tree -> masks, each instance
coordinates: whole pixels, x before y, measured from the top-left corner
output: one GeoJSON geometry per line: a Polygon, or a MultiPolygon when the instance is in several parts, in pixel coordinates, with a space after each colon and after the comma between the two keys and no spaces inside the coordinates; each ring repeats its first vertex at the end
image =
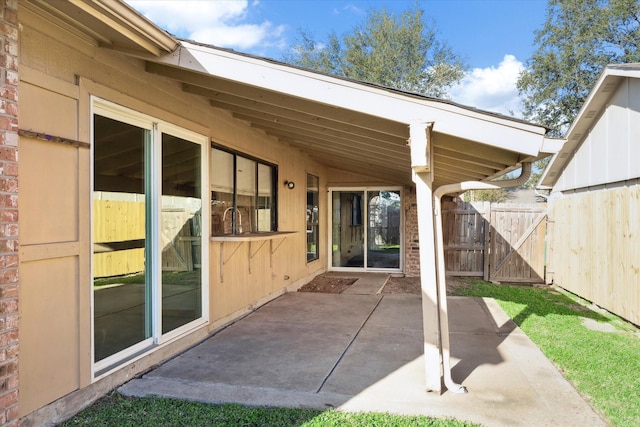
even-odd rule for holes
{"type": "Polygon", "coordinates": [[[606,65],[612,63],[640,62],[640,2],[636,0],[549,0],[546,21],[543,27],[535,33],[534,41],[537,48],[519,78],[517,85],[524,104],[524,114],[527,119],[547,126],[552,129],[551,135],[558,136],[564,133],[577,115],[586,98],[606,65]]]}
{"type": "Polygon", "coordinates": [[[300,30],[300,40],[293,48],[291,54],[285,56],[283,60],[288,63],[326,73],[372,83],[405,91],[437,97],[445,96],[451,86],[462,79],[466,66],[458,55],[451,50],[445,42],[438,40],[434,25],[425,24],[422,10],[417,8],[408,10],[398,15],[393,14],[384,8],[380,10],[371,10],[363,24],[355,27],[352,32],[340,38],[334,33],[329,34],[327,41],[323,43],[315,41],[308,33],[300,30]]]}

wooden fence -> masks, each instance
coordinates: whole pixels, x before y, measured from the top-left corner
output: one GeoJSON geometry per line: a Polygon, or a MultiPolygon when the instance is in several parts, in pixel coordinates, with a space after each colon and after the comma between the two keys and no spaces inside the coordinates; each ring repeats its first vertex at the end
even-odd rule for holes
{"type": "MultiPolygon", "coordinates": [[[[94,246],[94,277],[109,277],[143,272],[145,268],[145,206],[143,202],[106,200],[93,200],[94,228],[93,232],[94,246]]],[[[201,224],[200,213],[186,208],[162,208],[161,222],[162,271],[191,271],[200,267],[201,224]]]]}
{"type": "Polygon", "coordinates": [[[544,283],[546,220],[546,203],[524,204],[498,204],[486,202],[443,202],[442,213],[445,256],[445,263],[448,274],[456,276],[481,276],[486,280],[510,282],[544,283]]]}
{"type": "Polygon", "coordinates": [[[549,217],[550,228],[548,278],[558,285],[640,326],[640,184],[636,184],[569,195],[550,202],[549,217]]]}

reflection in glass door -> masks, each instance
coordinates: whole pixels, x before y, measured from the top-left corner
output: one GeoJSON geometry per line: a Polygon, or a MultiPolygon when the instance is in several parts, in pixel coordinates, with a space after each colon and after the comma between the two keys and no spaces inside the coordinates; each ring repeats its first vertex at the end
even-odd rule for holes
{"type": "Polygon", "coordinates": [[[201,145],[164,133],[162,133],[162,180],[161,219],[162,285],[162,333],[166,333],[201,317],[202,276],[201,271],[202,210],[201,189],[201,145]]]}
{"type": "Polygon", "coordinates": [[[400,190],[391,189],[359,190],[350,190],[332,191],[331,202],[332,220],[331,243],[331,267],[335,269],[356,269],[373,270],[400,269],[401,237],[401,207],[400,190]]]}
{"type": "Polygon", "coordinates": [[[153,345],[171,337],[194,325],[197,319],[204,323],[203,266],[206,261],[206,249],[203,245],[203,210],[208,207],[202,204],[203,152],[207,147],[194,141],[206,142],[206,138],[166,125],[161,125],[139,117],[126,116],[117,107],[96,105],[93,126],[93,208],[92,215],[94,248],[93,263],[93,305],[94,359],[96,372],[102,371],[153,345]]]}

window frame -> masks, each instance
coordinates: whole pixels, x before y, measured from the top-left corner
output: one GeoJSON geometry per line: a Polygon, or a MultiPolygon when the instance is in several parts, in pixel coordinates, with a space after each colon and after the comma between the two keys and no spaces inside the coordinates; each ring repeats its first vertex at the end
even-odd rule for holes
{"type": "Polygon", "coordinates": [[[306,263],[313,262],[320,259],[320,250],[319,246],[320,234],[320,180],[319,176],[312,173],[306,172],[306,179],[306,232],[306,263]],[[310,213],[309,204],[309,197],[315,195],[314,199],[317,204],[315,207],[315,213],[312,206],[310,213]],[[315,179],[316,188],[314,190],[309,187],[309,183],[310,179],[315,179]],[[315,252],[309,252],[309,243],[313,243],[315,246],[315,252]],[[309,240],[310,234],[313,241],[309,240]],[[315,254],[311,258],[310,254],[315,254]]]}
{"type": "MultiPolygon", "coordinates": [[[[214,220],[211,221],[210,237],[231,236],[238,236],[244,234],[256,234],[278,232],[278,165],[260,158],[253,156],[238,150],[235,150],[211,141],[209,159],[213,149],[232,155],[232,183],[233,187],[232,192],[232,207],[238,206],[238,176],[237,171],[238,157],[246,159],[255,163],[255,192],[253,196],[255,201],[255,206],[252,214],[255,218],[257,229],[258,223],[257,214],[261,205],[259,190],[260,192],[259,170],[260,166],[266,166],[270,168],[272,172],[271,177],[271,207],[270,230],[253,230],[243,233],[242,229],[238,227],[238,220],[237,209],[231,209],[231,233],[224,233],[224,224],[222,224],[222,233],[214,233],[214,220]]],[[[214,183],[210,181],[209,186],[209,197],[212,208],[211,215],[214,216],[214,208],[215,202],[212,194],[214,191],[212,187],[214,183]]],[[[210,180],[213,180],[213,170],[215,165],[212,159],[209,166],[210,180]]]]}
{"type": "MultiPolygon", "coordinates": [[[[162,136],[166,134],[200,146],[200,186],[204,189],[209,181],[209,166],[207,158],[209,146],[209,138],[203,134],[96,96],[90,96],[90,124],[92,145],[90,155],[90,181],[91,201],[95,191],[95,146],[93,142],[95,138],[94,120],[97,115],[143,129],[148,135],[148,146],[150,150],[145,161],[149,169],[145,191],[149,211],[145,220],[148,230],[146,234],[149,244],[144,248],[149,252],[145,261],[149,266],[144,273],[150,275],[149,296],[150,322],[151,333],[148,338],[95,362],[95,295],[92,289],[90,302],[91,308],[91,381],[97,381],[127,363],[155,350],[161,345],[209,323],[209,247],[206,243],[208,237],[203,233],[201,237],[201,257],[200,316],[167,332],[162,332],[163,308],[161,235],[162,164],[162,136]]],[[[203,229],[208,229],[210,213],[206,195],[202,191],[200,196],[203,229]]],[[[91,202],[90,214],[91,230],[95,225],[94,208],[91,202]]],[[[91,255],[91,279],[94,280],[94,257],[91,255]]],[[[91,237],[91,247],[95,244],[92,230],[91,237]]]]}

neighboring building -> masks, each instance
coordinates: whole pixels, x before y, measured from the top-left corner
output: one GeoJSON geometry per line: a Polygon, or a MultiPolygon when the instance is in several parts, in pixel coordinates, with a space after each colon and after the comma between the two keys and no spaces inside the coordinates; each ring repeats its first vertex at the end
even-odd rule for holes
{"type": "Polygon", "coordinates": [[[549,211],[549,231],[547,280],[564,288],[636,324],[640,323],[640,64],[609,65],[604,71],[567,133],[565,146],[554,157],[542,176],[539,185],[552,190],[548,203],[549,211]]]}
{"type": "MultiPolygon", "coordinates": [[[[538,159],[544,150],[546,128],[451,103],[307,71],[269,60],[175,39],[120,1],[45,2],[7,0],[1,7],[4,27],[2,165],[2,268],[2,369],[7,386],[0,391],[7,424],[21,417],[25,425],[64,418],[126,380],[195,344],[239,316],[328,270],[371,271],[421,275],[425,295],[436,295],[434,231],[432,190],[442,185],[497,176],[523,162],[538,159]],[[418,246],[418,231],[425,242],[418,246]]],[[[434,298],[424,303],[427,389],[441,390],[439,312],[434,298]]]]}

